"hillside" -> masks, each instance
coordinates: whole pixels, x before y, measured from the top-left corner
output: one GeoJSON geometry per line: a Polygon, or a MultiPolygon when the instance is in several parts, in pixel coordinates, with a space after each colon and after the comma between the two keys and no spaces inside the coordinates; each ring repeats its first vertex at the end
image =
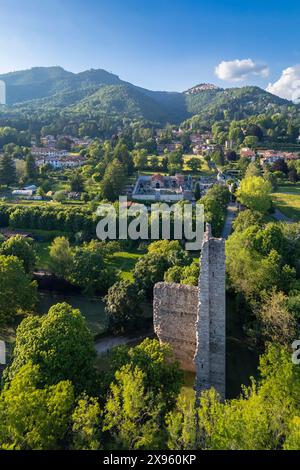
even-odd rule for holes
{"type": "Polygon", "coordinates": [[[47,122],[47,114],[52,113],[68,115],[75,119],[100,119],[105,116],[120,121],[124,118],[144,120],[159,124],[164,124],[168,122],[177,124],[190,118],[202,120],[239,119],[268,111],[276,112],[287,106],[294,106],[291,102],[284,100],[257,87],[248,87],[223,89],[211,84],[199,84],[182,93],[176,92],[154,91],[138,87],[122,80],[116,75],[101,69],[85,71],[77,74],[67,71],[60,67],[36,67],[29,70],[14,72],[8,74],[0,75],[0,80],[5,81],[7,90],[7,106],[0,111],[1,121],[7,115],[15,117],[19,114],[29,117],[43,115],[47,122]]]}

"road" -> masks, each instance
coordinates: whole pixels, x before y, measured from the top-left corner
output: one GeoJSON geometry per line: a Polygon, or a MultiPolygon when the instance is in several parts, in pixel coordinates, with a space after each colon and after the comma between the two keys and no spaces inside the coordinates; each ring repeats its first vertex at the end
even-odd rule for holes
{"type": "Polygon", "coordinates": [[[280,222],[292,223],[294,222],[293,220],[289,218],[280,211],[277,209],[276,208],[273,214],[272,214],[275,219],[280,222]]]}
{"type": "Polygon", "coordinates": [[[232,231],[232,225],[233,221],[237,215],[238,213],[238,208],[237,204],[232,202],[231,204],[230,202],[227,208],[227,214],[223,229],[221,234],[222,238],[227,239],[231,233],[232,231]]]}
{"type": "Polygon", "coordinates": [[[144,333],[137,337],[117,336],[107,336],[95,341],[94,345],[98,355],[102,354],[107,353],[112,349],[118,346],[135,343],[139,342],[148,337],[153,336],[153,330],[149,330],[149,331],[144,333]]]}

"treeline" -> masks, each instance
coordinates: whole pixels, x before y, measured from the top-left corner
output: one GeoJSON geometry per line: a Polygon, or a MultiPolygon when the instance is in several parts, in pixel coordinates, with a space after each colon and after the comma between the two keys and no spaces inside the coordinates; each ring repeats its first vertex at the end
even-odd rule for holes
{"type": "Polygon", "coordinates": [[[70,233],[74,235],[78,232],[83,232],[87,235],[94,237],[96,232],[96,223],[97,218],[95,212],[87,208],[75,207],[70,207],[58,205],[49,206],[43,205],[20,206],[10,205],[4,203],[0,205],[0,227],[9,227],[28,230],[43,230],[60,231],[70,233]]]}
{"type": "Polygon", "coordinates": [[[20,131],[15,128],[7,126],[5,127],[0,127],[0,150],[4,146],[11,143],[22,146],[30,146],[31,144],[31,136],[29,132],[27,131],[20,131]]]}

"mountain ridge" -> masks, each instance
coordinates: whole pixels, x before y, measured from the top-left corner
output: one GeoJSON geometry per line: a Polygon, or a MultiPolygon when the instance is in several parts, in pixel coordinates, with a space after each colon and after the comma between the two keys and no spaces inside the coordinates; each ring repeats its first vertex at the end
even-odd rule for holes
{"type": "Polygon", "coordinates": [[[107,115],[117,116],[121,118],[135,118],[163,124],[167,122],[174,123],[179,123],[196,115],[221,116],[227,111],[231,117],[236,113],[247,116],[253,114],[262,113],[270,107],[276,112],[283,106],[296,106],[291,102],[278,97],[258,87],[252,86],[229,88],[224,89],[209,83],[201,83],[183,92],[155,91],[140,87],[123,80],[117,75],[102,69],[91,69],[77,73],[70,72],[59,66],[51,67],[34,67],[28,70],[12,72],[0,75],[0,79],[6,83],[8,110],[27,112],[36,111],[40,112],[48,108],[58,112],[63,112],[88,118],[107,115]]]}

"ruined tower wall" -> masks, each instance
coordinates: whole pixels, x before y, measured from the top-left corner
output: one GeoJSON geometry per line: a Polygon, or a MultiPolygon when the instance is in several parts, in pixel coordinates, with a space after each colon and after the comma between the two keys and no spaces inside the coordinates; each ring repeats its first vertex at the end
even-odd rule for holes
{"type": "Polygon", "coordinates": [[[196,379],[195,388],[198,393],[213,386],[225,399],[225,344],[226,336],[225,313],[225,241],[211,237],[210,227],[207,226],[202,246],[199,283],[198,287],[162,282],[155,285],[154,290],[154,329],[160,341],[171,345],[176,359],[180,362],[182,369],[196,372],[196,379]]]}
{"type": "Polygon", "coordinates": [[[225,316],[226,312],[225,299],[225,241],[211,237],[209,228],[205,235],[201,256],[201,266],[199,282],[199,312],[196,327],[197,345],[195,357],[196,371],[196,390],[199,391],[214,387],[224,399],[225,397],[225,353],[226,331],[225,316]]]}
{"type": "Polygon", "coordinates": [[[193,360],[196,350],[196,332],[195,325],[197,320],[198,308],[198,288],[194,286],[160,282],[156,284],[154,288],[154,303],[153,308],[154,328],[155,332],[162,343],[169,343],[174,351],[174,355],[184,370],[195,371],[195,365],[193,360]]]}

